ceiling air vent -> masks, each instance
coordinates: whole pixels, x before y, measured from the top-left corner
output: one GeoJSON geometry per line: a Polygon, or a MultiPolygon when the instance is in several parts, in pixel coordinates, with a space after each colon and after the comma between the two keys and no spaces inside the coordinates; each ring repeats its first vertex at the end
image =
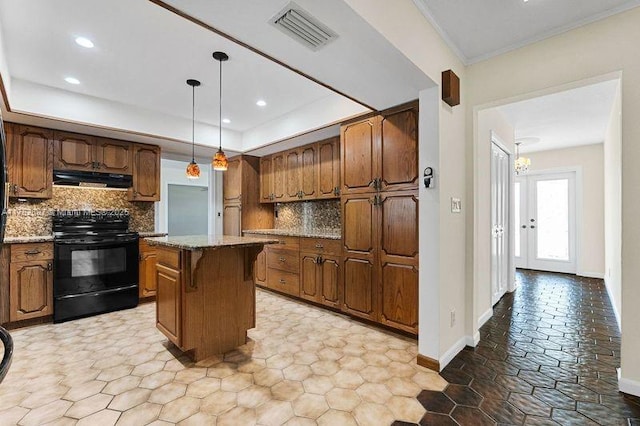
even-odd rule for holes
{"type": "Polygon", "coordinates": [[[270,22],[283,32],[304,45],[315,51],[320,49],[338,37],[336,33],[320,22],[296,4],[291,2],[281,11],[272,18],[270,22]]]}

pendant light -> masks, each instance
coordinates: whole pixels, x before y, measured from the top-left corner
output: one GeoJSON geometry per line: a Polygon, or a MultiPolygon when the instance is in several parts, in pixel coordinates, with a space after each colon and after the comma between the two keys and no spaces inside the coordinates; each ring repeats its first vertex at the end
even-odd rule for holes
{"type": "Polygon", "coordinates": [[[527,173],[529,168],[531,164],[531,160],[529,158],[520,156],[519,151],[519,147],[522,142],[520,141],[515,141],[516,153],[516,158],[514,163],[514,167],[516,175],[519,175],[527,173]]]}
{"type": "Polygon", "coordinates": [[[213,58],[219,62],[219,148],[214,157],[212,163],[214,170],[219,171],[226,171],[228,167],[228,161],[226,156],[223,151],[221,146],[222,138],[222,62],[229,59],[228,55],[223,52],[217,51],[213,53],[213,58]]]}
{"type": "Polygon", "coordinates": [[[195,161],[195,157],[194,153],[195,149],[195,88],[201,85],[200,81],[193,79],[189,79],[185,82],[192,88],[192,160],[188,165],[186,169],[186,174],[187,178],[197,180],[200,176],[200,169],[198,165],[195,161]]]}

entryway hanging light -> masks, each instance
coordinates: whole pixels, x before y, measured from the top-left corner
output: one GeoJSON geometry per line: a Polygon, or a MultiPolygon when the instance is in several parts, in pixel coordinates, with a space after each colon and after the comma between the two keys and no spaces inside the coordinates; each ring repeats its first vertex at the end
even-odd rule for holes
{"type": "Polygon", "coordinates": [[[516,150],[516,158],[514,162],[514,167],[516,175],[523,174],[527,172],[531,164],[531,160],[526,157],[521,157],[519,154],[519,145],[521,144],[520,140],[515,142],[516,150]]]}
{"type": "Polygon", "coordinates": [[[187,178],[192,179],[198,179],[200,176],[200,169],[198,165],[195,161],[194,150],[195,152],[195,88],[201,85],[200,81],[193,79],[189,79],[185,82],[192,88],[192,160],[188,165],[186,169],[186,174],[187,178]]]}
{"type": "Polygon", "coordinates": [[[226,171],[228,167],[228,160],[221,146],[222,138],[222,62],[229,59],[228,55],[223,52],[217,51],[213,53],[213,58],[219,62],[219,148],[212,161],[213,169],[217,171],[226,171]]]}

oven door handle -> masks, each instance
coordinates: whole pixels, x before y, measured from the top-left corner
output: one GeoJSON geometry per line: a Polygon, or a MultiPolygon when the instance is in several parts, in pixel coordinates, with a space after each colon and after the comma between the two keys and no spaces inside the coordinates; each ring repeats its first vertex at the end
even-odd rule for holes
{"type": "Polygon", "coordinates": [[[122,292],[136,288],[138,288],[138,284],[133,284],[131,285],[123,286],[121,287],[103,290],[87,293],[74,294],[59,296],[56,297],[57,300],[71,299],[81,297],[94,296],[98,296],[106,294],[117,293],[122,292]]]}
{"type": "Polygon", "coordinates": [[[68,245],[86,245],[90,246],[97,245],[112,245],[122,243],[129,243],[136,242],[140,239],[137,237],[130,238],[113,240],[109,239],[105,240],[93,241],[66,240],[53,241],[55,244],[68,245]]]}

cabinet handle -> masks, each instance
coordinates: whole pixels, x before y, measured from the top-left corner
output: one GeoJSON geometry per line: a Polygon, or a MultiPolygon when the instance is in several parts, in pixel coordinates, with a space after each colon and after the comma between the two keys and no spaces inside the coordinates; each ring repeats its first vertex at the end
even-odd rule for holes
{"type": "Polygon", "coordinates": [[[315,248],[322,249],[324,246],[322,244],[318,243],[316,245],[315,243],[315,248]]]}
{"type": "Polygon", "coordinates": [[[281,278],[280,280],[279,278],[279,283],[281,284],[285,284],[286,282],[285,280],[281,278]]]}
{"type": "Polygon", "coordinates": [[[324,262],[324,258],[323,260],[322,256],[318,256],[315,260],[315,263],[318,264],[322,264],[324,262]]]}
{"type": "Polygon", "coordinates": [[[340,195],[340,191],[339,187],[335,186],[333,191],[334,193],[334,195],[338,196],[340,195]]]}
{"type": "Polygon", "coordinates": [[[13,189],[13,193],[17,195],[18,193],[18,185],[16,184],[14,184],[12,185],[13,189]]]}
{"type": "Polygon", "coordinates": [[[48,263],[47,264],[47,269],[48,271],[52,271],[53,267],[52,269],[52,263],[50,262],[48,263]]]}
{"type": "Polygon", "coordinates": [[[279,240],[279,241],[278,243],[282,245],[285,245],[286,244],[285,240],[279,240]]]}
{"type": "Polygon", "coordinates": [[[286,260],[284,257],[280,257],[279,260],[279,261],[284,263],[286,260]]]}
{"type": "Polygon", "coordinates": [[[40,254],[41,252],[41,250],[37,249],[33,249],[25,252],[26,255],[33,255],[40,254]]]}

